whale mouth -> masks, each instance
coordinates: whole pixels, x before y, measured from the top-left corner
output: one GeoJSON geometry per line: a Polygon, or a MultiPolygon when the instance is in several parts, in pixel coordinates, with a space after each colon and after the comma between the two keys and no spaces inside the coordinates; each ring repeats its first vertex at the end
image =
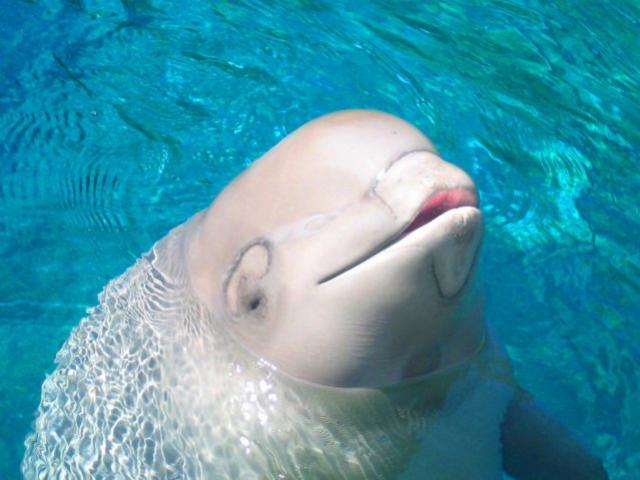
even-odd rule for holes
{"type": "Polygon", "coordinates": [[[455,209],[465,207],[471,207],[478,208],[478,195],[472,190],[467,188],[457,187],[438,190],[427,198],[416,212],[411,222],[399,232],[392,236],[380,245],[369,252],[362,257],[332,273],[321,278],[317,283],[322,284],[332,280],[370,259],[382,251],[390,247],[414,231],[425,226],[446,212],[455,209]]]}
{"type": "Polygon", "coordinates": [[[429,197],[422,205],[415,216],[413,220],[400,234],[400,238],[425,225],[449,210],[466,206],[478,208],[478,199],[476,193],[466,188],[454,188],[452,189],[439,190],[429,197]]]}

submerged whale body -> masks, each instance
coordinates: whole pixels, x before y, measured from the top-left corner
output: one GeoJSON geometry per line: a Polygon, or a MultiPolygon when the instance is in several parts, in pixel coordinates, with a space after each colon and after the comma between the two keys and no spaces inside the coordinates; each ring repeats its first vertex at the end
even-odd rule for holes
{"type": "Polygon", "coordinates": [[[502,357],[486,345],[472,362],[432,376],[379,389],[329,387],[296,380],[244,351],[192,294],[183,271],[175,262],[179,258],[184,227],[178,227],[120,277],[110,282],[100,296],[100,302],[74,331],[57,356],[57,369],[45,382],[35,432],[29,437],[23,468],[25,478],[57,478],[62,472],[92,478],[393,478],[428,468],[438,479],[446,472],[447,478],[499,478],[500,467],[498,426],[511,392],[498,378],[505,375],[502,357]],[[462,465],[459,456],[461,449],[469,452],[462,465]]]}
{"type": "Polygon", "coordinates": [[[517,394],[508,358],[489,336],[483,317],[481,292],[473,278],[482,231],[482,220],[473,183],[465,173],[441,159],[431,144],[419,131],[397,118],[379,112],[349,111],[325,116],[300,128],[263,156],[220,194],[210,207],[173,230],[121,276],[111,281],[58,353],[56,370],[45,380],[34,431],[27,439],[22,469],[26,478],[250,478],[350,479],[369,478],[499,479],[504,465],[501,427],[517,394]]]}

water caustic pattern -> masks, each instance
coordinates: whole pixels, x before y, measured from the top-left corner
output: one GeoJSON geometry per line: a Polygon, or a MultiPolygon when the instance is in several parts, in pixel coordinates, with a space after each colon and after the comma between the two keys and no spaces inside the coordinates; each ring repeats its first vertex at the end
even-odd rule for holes
{"type": "Polygon", "coordinates": [[[446,157],[470,171],[479,187],[488,227],[482,263],[487,290],[489,318],[514,358],[518,380],[604,459],[612,478],[635,478],[640,470],[640,346],[640,258],[638,252],[640,171],[640,51],[638,43],[640,8],[634,1],[516,1],[368,2],[358,7],[338,2],[239,2],[73,1],[2,2],[0,11],[0,327],[0,478],[18,477],[24,439],[31,428],[45,374],[53,370],[55,353],[107,282],[118,275],[171,228],[205,206],[230,179],[293,128],[322,113],[352,106],[382,109],[404,117],[426,132],[446,157]]]}
{"type": "Polygon", "coordinates": [[[223,318],[211,314],[193,294],[184,265],[184,226],[173,230],[121,276],[109,283],[101,294],[98,306],[90,310],[56,356],[57,369],[44,382],[35,433],[28,437],[23,469],[25,478],[138,478],[207,479],[347,479],[397,478],[408,466],[417,472],[431,471],[435,478],[474,478],[493,479],[499,470],[498,425],[514,389],[503,381],[510,371],[499,350],[486,345],[468,369],[459,366],[410,385],[405,384],[380,391],[329,388],[291,380],[244,352],[221,327],[223,318]],[[470,449],[474,452],[459,460],[457,452],[470,449]]]}

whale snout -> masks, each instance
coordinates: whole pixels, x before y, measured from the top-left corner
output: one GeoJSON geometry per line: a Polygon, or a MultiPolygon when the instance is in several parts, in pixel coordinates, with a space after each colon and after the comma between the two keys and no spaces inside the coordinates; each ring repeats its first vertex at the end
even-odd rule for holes
{"type": "Polygon", "coordinates": [[[405,222],[407,226],[422,214],[422,218],[417,219],[424,223],[451,208],[464,205],[477,206],[478,198],[475,185],[470,177],[463,170],[452,164],[443,160],[436,152],[427,149],[408,152],[401,156],[377,175],[372,191],[394,214],[398,220],[405,222]],[[438,194],[447,191],[446,195],[438,194]]]}
{"type": "MultiPolygon", "coordinates": [[[[393,161],[377,175],[371,189],[371,196],[380,201],[389,215],[378,218],[377,230],[383,233],[378,244],[364,249],[364,237],[368,238],[367,227],[376,223],[369,219],[361,218],[362,227],[355,230],[362,236],[350,238],[353,250],[359,252],[357,260],[344,265],[322,278],[319,284],[328,282],[366,264],[376,264],[379,258],[393,263],[393,256],[399,251],[404,258],[410,250],[413,263],[429,262],[433,264],[430,275],[436,277],[441,297],[452,298],[464,285],[473,265],[482,235],[482,216],[478,208],[479,202],[475,185],[466,172],[446,161],[431,149],[420,149],[403,154],[393,161]]],[[[343,238],[344,245],[349,245],[347,238],[343,238]]],[[[372,219],[373,210],[367,210],[372,219]]],[[[353,230],[357,222],[351,222],[353,230]]]]}

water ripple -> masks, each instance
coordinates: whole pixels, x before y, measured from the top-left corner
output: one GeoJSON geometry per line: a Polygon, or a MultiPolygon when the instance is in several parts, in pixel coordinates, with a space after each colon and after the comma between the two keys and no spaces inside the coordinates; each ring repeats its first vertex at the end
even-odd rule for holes
{"type": "MultiPolygon", "coordinates": [[[[85,306],[95,302],[95,293],[172,227],[205,206],[235,174],[304,121],[331,110],[356,106],[383,109],[403,116],[428,133],[445,156],[471,172],[479,187],[488,228],[483,260],[488,294],[488,312],[514,357],[521,384],[535,392],[606,460],[613,479],[633,475],[640,469],[638,416],[640,353],[632,339],[640,337],[639,191],[640,131],[640,50],[636,48],[640,8],[633,0],[612,3],[505,0],[361,3],[308,1],[172,2],[161,0],[92,2],[47,0],[40,2],[14,2],[0,6],[0,237],[0,317],[0,331],[13,358],[23,359],[24,370],[12,369],[3,386],[14,404],[0,403],[0,410],[19,410],[21,417],[0,425],[0,439],[25,431],[38,399],[34,397],[50,360],[34,358],[34,351],[54,352],[85,306]],[[39,338],[38,328],[56,339],[39,338]]],[[[20,439],[0,447],[13,459],[20,457],[20,439]]],[[[11,477],[14,472],[0,455],[0,477],[11,477]]]]}

